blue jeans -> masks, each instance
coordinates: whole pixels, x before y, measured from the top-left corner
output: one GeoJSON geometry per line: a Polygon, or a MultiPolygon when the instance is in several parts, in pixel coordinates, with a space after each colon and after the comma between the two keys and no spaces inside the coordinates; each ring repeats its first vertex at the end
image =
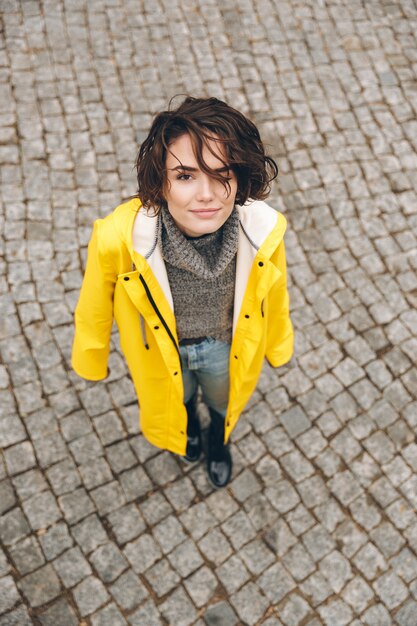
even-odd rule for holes
{"type": "Polygon", "coordinates": [[[184,388],[184,404],[192,397],[197,390],[198,384],[201,387],[204,401],[206,405],[225,417],[227,410],[229,391],[229,364],[230,344],[220,341],[208,336],[202,343],[180,346],[180,354],[184,388]]]}

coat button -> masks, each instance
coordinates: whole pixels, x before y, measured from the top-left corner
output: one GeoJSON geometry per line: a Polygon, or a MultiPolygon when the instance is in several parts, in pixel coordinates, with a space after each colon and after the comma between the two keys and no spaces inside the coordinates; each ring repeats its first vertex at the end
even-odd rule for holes
{"type": "Polygon", "coordinates": [[[247,313],[245,316],[246,319],[249,319],[250,317],[247,313]]]}
{"type": "Polygon", "coordinates": [[[157,324],[155,327],[154,325],[154,329],[157,330],[160,328],[157,324]]]}
{"type": "Polygon", "coordinates": [[[261,260],[258,264],[259,267],[263,267],[264,264],[261,260]]]}
{"type": "Polygon", "coordinates": [[[174,371],[174,376],[178,375],[178,374],[177,370],[175,373],[174,371]]]}
{"type": "Polygon", "coordinates": [[[129,279],[129,277],[125,276],[124,279],[126,281],[130,280],[129,279]]]}
{"type": "Polygon", "coordinates": [[[238,356],[236,355],[233,356],[235,357],[233,358],[238,359],[238,356]]]}

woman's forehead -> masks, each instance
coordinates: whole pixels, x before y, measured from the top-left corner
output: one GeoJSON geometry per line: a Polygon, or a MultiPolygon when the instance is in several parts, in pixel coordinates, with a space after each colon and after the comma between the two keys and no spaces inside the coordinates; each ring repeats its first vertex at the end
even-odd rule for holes
{"type": "MultiPolygon", "coordinates": [[[[180,164],[198,168],[198,163],[194,146],[191,136],[187,133],[177,138],[169,144],[166,160],[166,165],[168,169],[175,167],[180,164]]],[[[227,162],[227,158],[224,146],[222,142],[216,141],[216,135],[212,135],[213,139],[207,139],[210,149],[203,142],[202,155],[203,159],[207,166],[215,168],[227,162]]]]}

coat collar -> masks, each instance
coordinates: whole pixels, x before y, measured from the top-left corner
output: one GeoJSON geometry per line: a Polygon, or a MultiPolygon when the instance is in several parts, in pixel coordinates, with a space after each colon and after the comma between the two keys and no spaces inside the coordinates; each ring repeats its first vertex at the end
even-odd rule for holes
{"type": "MultiPolygon", "coordinates": [[[[269,259],[283,237],[286,227],[286,218],[263,201],[249,201],[243,205],[237,205],[240,220],[243,231],[253,246],[261,252],[264,258],[269,259]]],[[[157,217],[142,210],[140,200],[136,198],[121,205],[113,212],[114,224],[119,235],[124,242],[132,258],[137,256],[135,252],[147,259],[151,255],[156,246],[158,221],[157,217]]]]}

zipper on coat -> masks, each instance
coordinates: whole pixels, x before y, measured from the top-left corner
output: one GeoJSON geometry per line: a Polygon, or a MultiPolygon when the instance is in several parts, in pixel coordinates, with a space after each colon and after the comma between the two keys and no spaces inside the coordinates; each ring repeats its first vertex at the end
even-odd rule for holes
{"type": "Polygon", "coordinates": [[[162,315],[153,298],[148,286],[146,282],[141,274],[139,274],[139,279],[140,279],[145,290],[147,296],[161,323],[164,327],[167,333],[174,345],[179,356],[180,354],[179,349],[174,337],[172,333],[162,315]]]}

